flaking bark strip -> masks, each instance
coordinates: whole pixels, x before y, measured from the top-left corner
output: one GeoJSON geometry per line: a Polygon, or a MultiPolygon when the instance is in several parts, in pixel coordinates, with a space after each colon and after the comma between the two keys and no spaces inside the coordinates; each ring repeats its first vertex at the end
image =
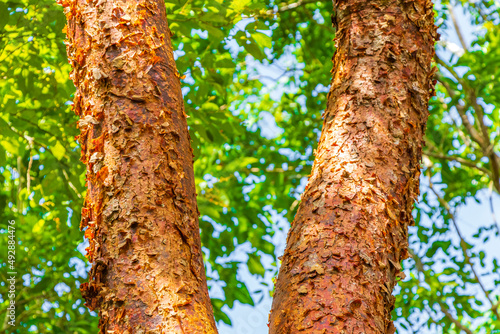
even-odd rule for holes
{"type": "Polygon", "coordinates": [[[428,113],[428,101],[433,92],[432,76],[435,70],[431,65],[437,35],[433,17],[433,6],[431,0],[393,1],[334,0],[337,50],[333,59],[333,77],[324,118],[324,124],[311,175],[296,216],[292,224],[277,281],[269,325],[271,334],[308,333],[391,333],[395,331],[391,318],[394,302],[392,291],[401,273],[401,261],[408,257],[407,227],[413,223],[412,209],[419,192],[421,150],[428,113]]]}
{"type": "Polygon", "coordinates": [[[90,242],[87,255],[92,265],[88,283],[82,284],[81,291],[90,310],[99,309],[101,333],[217,333],[207,289],[200,242],[191,149],[179,80],[172,51],[163,0],[61,0],[68,22],[66,29],[68,58],[73,67],[71,77],[76,87],[73,110],[80,116],[79,126],[81,133],[78,139],[82,149],[81,159],[87,166],[86,182],[88,189],[82,214],[81,226],[90,242]]]}

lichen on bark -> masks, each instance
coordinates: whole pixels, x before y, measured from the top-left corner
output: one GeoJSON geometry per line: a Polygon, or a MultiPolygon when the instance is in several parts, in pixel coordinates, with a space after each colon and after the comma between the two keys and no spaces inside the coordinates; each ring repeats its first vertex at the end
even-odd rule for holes
{"type": "Polygon", "coordinates": [[[66,29],[68,58],[73,67],[71,77],[76,87],[73,109],[80,118],[78,125],[81,131],[78,141],[82,150],[81,160],[87,165],[87,192],[82,215],[81,227],[89,239],[88,257],[92,264],[88,283],[81,284],[82,293],[89,309],[100,309],[100,333],[217,333],[207,288],[200,241],[191,149],[178,73],[174,61],[164,2],[160,0],[61,0],[68,22],[66,29]]]}
{"type": "Polygon", "coordinates": [[[324,117],[324,124],[311,175],[301,203],[288,235],[287,245],[278,276],[269,325],[271,334],[306,333],[392,333],[396,331],[390,318],[394,305],[393,289],[398,279],[403,277],[401,261],[408,257],[408,226],[413,224],[412,209],[419,192],[419,183],[421,151],[428,112],[428,101],[433,92],[432,76],[435,70],[431,64],[437,35],[433,17],[433,6],[431,0],[381,0],[375,1],[353,0],[343,1],[333,1],[336,14],[336,50],[333,60],[333,78],[324,117]]]}

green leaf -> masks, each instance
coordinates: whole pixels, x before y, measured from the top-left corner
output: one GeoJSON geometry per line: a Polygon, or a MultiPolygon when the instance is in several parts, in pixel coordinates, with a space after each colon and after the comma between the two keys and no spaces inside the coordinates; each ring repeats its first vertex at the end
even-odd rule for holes
{"type": "Polygon", "coordinates": [[[261,32],[257,32],[253,34],[252,35],[253,38],[261,48],[272,48],[272,38],[269,36],[261,32]]]}
{"type": "Polygon", "coordinates": [[[261,256],[253,254],[247,254],[249,255],[249,259],[247,263],[248,268],[251,274],[258,275],[262,277],[264,277],[265,273],[265,269],[261,262],[261,256]]]}
{"type": "Polygon", "coordinates": [[[229,7],[238,13],[241,12],[244,7],[248,5],[251,1],[252,0],[234,0],[229,7]]]}
{"type": "Polygon", "coordinates": [[[61,160],[64,156],[66,152],[66,151],[65,147],[61,144],[59,140],[58,140],[55,145],[49,148],[57,160],[61,160]]]}

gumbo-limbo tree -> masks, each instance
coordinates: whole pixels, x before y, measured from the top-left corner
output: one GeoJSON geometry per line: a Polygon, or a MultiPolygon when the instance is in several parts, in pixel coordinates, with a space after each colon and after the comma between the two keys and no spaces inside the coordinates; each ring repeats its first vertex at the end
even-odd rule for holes
{"type": "Polygon", "coordinates": [[[232,309],[247,305],[266,306],[257,332],[284,333],[493,333],[500,328],[499,305],[500,268],[491,244],[498,241],[500,226],[494,215],[500,193],[499,90],[500,10],[494,0],[339,1],[291,0],[29,0],[0,1],[0,249],[7,249],[7,222],[16,222],[16,326],[8,324],[7,258],[0,255],[0,333],[114,333],[215,333],[223,330],[252,333],[242,313],[235,323],[232,309]],[[482,202],[467,226],[461,209],[482,202]]]}
{"type": "MultiPolygon", "coordinates": [[[[88,189],[82,214],[81,226],[89,240],[88,257],[92,265],[89,282],[82,285],[81,290],[89,309],[99,309],[101,332],[210,333],[217,331],[208,294],[202,258],[192,161],[193,157],[178,73],[174,59],[163,1],[63,1],[68,22],[67,31],[68,58],[73,68],[71,75],[77,89],[74,100],[74,109],[79,118],[82,160],[87,166],[86,180],[88,189]]],[[[431,1],[334,1],[337,50],[334,57],[333,80],[324,117],[324,125],[311,176],[290,232],[277,285],[270,321],[270,333],[329,332],[389,333],[394,331],[390,315],[394,303],[392,291],[401,270],[401,261],[407,257],[407,228],[413,220],[411,213],[418,192],[421,152],[429,99],[433,91],[431,62],[436,34],[431,1]]]]}
{"type": "Polygon", "coordinates": [[[81,132],[79,139],[82,150],[82,160],[87,166],[87,193],[82,211],[82,227],[89,241],[88,258],[92,265],[89,282],[82,285],[81,291],[90,310],[99,309],[100,333],[215,333],[216,329],[207,288],[201,250],[192,161],[193,157],[184,109],[178,71],[175,65],[163,1],[85,1],[61,1],[68,21],[67,31],[68,58],[74,69],[71,75],[77,89],[74,101],[74,110],[81,117],[78,126],[81,132]]]}
{"type": "Polygon", "coordinates": [[[334,1],[337,52],[333,58],[333,80],[327,98],[323,127],[310,178],[288,236],[287,245],[277,281],[270,319],[270,333],[392,333],[396,330],[391,321],[391,312],[394,306],[393,288],[401,274],[401,261],[408,257],[408,226],[413,223],[412,208],[418,195],[422,144],[427,120],[428,101],[434,89],[432,83],[434,70],[431,65],[436,35],[433,17],[433,5],[431,1],[334,1]]]}

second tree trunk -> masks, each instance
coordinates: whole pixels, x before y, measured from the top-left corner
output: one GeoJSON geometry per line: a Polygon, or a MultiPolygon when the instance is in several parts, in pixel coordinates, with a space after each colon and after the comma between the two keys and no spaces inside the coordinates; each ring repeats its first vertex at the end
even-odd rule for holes
{"type": "Polygon", "coordinates": [[[412,210],[419,191],[421,149],[428,112],[428,102],[433,89],[431,63],[436,35],[433,17],[433,6],[431,0],[403,1],[334,1],[337,22],[336,53],[334,57],[333,80],[324,117],[324,124],[311,176],[290,231],[278,278],[270,319],[270,334],[305,333],[394,333],[391,315],[394,305],[393,289],[398,277],[402,277],[401,261],[408,257],[407,227],[413,223],[412,210]]]}

